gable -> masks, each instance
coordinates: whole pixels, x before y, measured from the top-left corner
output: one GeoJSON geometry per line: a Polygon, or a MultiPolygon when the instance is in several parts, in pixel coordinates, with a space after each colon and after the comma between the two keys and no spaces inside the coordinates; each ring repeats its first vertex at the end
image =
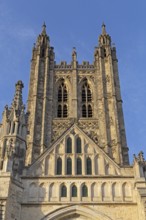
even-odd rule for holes
{"type": "Polygon", "coordinates": [[[111,175],[115,176],[120,175],[120,169],[118,165],[89,137],[75,124],[71,128],[66,131],[57,141],[38,158],[29,168],[27,174],[34,176],[45,176],[66,175],[105,175],[111,175]],[[71,166],[71,168],[68,167],[71,166]]]}

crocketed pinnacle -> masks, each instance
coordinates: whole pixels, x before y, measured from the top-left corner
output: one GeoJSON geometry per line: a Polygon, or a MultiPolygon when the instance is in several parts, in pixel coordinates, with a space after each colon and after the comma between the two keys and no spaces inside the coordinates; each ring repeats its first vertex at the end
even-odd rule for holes
{"type": "Polygon", "coordinates": [[[24,86],[22,81],[20,79],[15,85],[15,93],[14,98],[12,104],[13,107],[15,107],[15,109],[21,109],[22,105],[23,105],[22,96],[22,89],[24,86]]]}

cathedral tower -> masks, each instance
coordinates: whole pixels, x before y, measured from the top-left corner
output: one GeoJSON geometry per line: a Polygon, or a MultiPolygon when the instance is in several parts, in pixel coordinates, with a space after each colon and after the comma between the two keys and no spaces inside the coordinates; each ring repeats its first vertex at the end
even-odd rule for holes
{"type": "Polygon", "coordinates": [[[80,64],[77,59],[77,53],[76,48],[72,48],[71,61],[69,64],[64,61],[58,64],[55,61],[55,54],[46,31],[46,25],[44,24],[35,44],[32,53],[29,91],[27,107],[27,113],[25,113],[25,108],[22,99],[23,82],[19,80],[15,86],[15,92],[11,107],[5,106],[0,127],[0,220],[66,220],[132,220],[142,220],[146,219],[146,162],[142,151],[134,157],[133,164],[129,165],[128,147],[127,147],[120,89],[118,69],[118,63],[115,46],[112,46],[111,38],[106,31],[105,25],[103,23],[101,33],[98,39],[98,44],[95,48],[93,64],[85,60],[80,64]]]}
{"type": "Polygon", "coordinates": [[[49,38],[46,33],[46,26],[44,23],[43,27],[42,32],[38,37],[36,44],[33,49],[31,68],[30,83],[29,89],[28,104],[28,131],[27,140],[28,146],[27,155],[27,159],[26,164],[31,164],[50,144],[51,140],[51,136],[52,130],[51,130],[53,106],[54,74],[53,75],[54,65],[54,56],[53,47],[50,46],[49,38]]]}
{"type": "Polygon", "coordinates": [[[90,64],[84,61],[82,64],[78,64],[77,57],[77,53],[75,48],[73,48],[71,65],[65,62],[61,62],[59,65],[55,63],[55,57],[53,49],[50,45],[49,38],[46,33],[46,27],[44,23],[42,31],[37,40],[36,44],[33,49],[29,92],[28,101],[28,129],[27,142],[28,146],[26,164],[30,164],[47,148],[68,128],[74,123],[77,123],[79,127],[97,143],[112,159],[119,164],[129,164],[128,151],[126,140],[121,98],[119,81],[117,60],[115,47],[111,47],[111,37],[106,32],[105,24],[102,25],[102,32],[99,38],[98,47],[95,48],[94,59],[94,63],[90,64]]]}

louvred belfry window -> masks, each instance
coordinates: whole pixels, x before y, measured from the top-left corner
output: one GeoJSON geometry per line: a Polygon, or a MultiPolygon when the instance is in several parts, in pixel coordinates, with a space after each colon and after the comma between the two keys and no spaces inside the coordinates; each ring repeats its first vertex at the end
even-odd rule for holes
{"type": "Polygon", "coordinates": [[[87,118],[88,118],[93,116],[92,105],[92,94],[89,84],[88,85],[87,80],[85,80],[82,87],[82,117],[87,118]]]}
{"type": "Polygon", "coordinates": [[[68,98],[68,93],[67,88],[64,82],[64,80],[62,80],[58,88],[58,106],[57,113],[57,117],[61,118],[65,118],[68,117],[68,104],[67,106],[68,98]]]}

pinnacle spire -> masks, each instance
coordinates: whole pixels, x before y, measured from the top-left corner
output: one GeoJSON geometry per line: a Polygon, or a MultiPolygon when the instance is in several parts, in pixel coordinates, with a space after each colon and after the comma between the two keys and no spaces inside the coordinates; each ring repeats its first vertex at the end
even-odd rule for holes
{"type": "Polygon", "coordinates": [[[102,35],[106,35],[106,26],[103,21],[102,28],[102,35]]]}
{"type": "Polygon", "coordinates": [[[21,80],[19,80],[15,85],[15,91],[14,100],[13,98],[12,106],[16,108],[16,109],[20,109],[21,108],[23,104],[22,97],[22,89],[24,86],[21,80]]]}
{"type": "Polygon", "coordinates": [[[76,47],[73,47],[72,52],[72,56],[76,56],[77,55],[76,51],[76,47]]]}
{"type": "Polygon", "coordinates": [[[42,27],[42,34],[46,34],[46,26],[45,21],[42,27]]]}

